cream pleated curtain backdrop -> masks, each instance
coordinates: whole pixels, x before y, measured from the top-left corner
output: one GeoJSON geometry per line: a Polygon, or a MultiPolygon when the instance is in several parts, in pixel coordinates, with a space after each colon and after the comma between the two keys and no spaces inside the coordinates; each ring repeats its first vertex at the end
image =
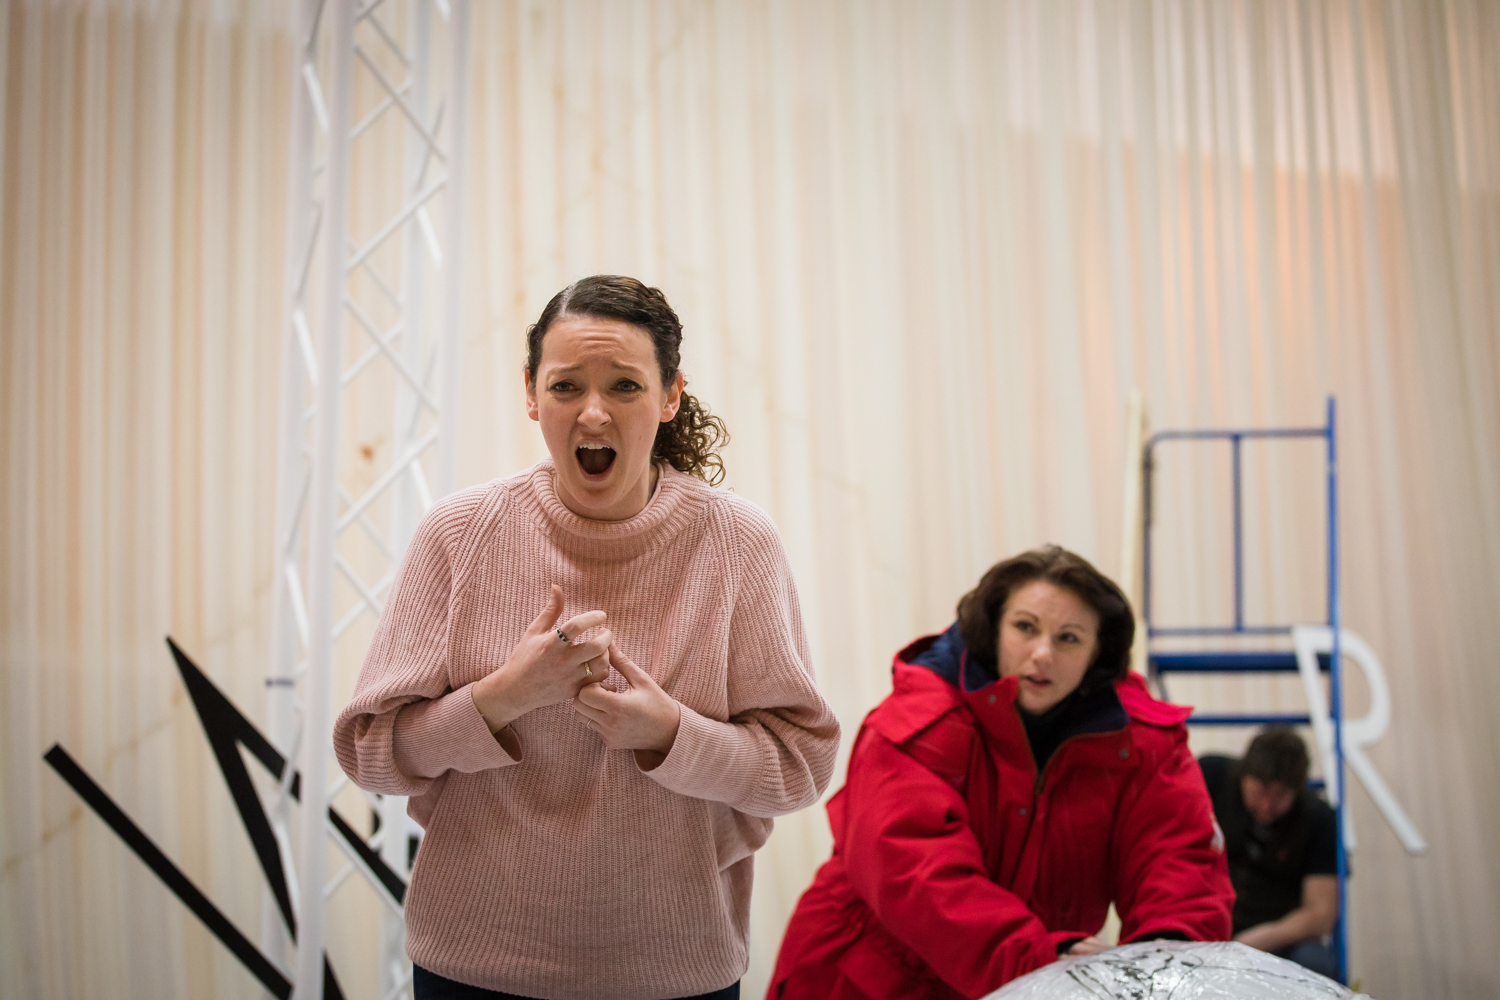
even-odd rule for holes
{"type": "MultiPolygon", "coordinates": [[[[461,483],[524,469],[545,452],[521,405],[522,335],[548,297],[573,278],[600,271],[628,272],[663,287],[685,321],[688,380],[732,429],[728,485],[768,509],[780,527],[798,578],[819,677],[851,740],[861,716],[889,690],[889,656],[910,638],[948,625],[955,601],[995,559],[1048,540],[1075,548],[1113,574],[1121,567],[1126,399],[1139,386],[1154,428],[1319,424],[1326,394],[1339,397],[1346,625],[1367,638],[1386,664],[1394,701],[1392,729],[1371,756],[1432,845],[1425,858],[1407,858],[1360,788],[1350,792],[1360,842],[1351,883],[1352,974],[1382,1000],[1489,997],[1500,991],[1493,944],[1500,937],[1499,748],[1500,680],[1491,664],[1500,587],[1500,6],[1485,2],[1172,0],[964,2],[476,3],[461,483]]],[[[9,3],[0,19],[0,405],[3,457],[0,996],[257,996],[254,982],[40,760],[59,740],[242,929],[254,937],[262,905],[258,869],[160,637],[176,635],[252,718],[264,719],[290,88],[288,13],[280,3],[9,3]]],[[[1321,459],[1312,444],[1246,449],[1246,613],[1256,621],[1322,619],[1321,459]]],[[[1210,450],[1165,452],[1156,483],[1160,619],[1182,624],[1230,617],[1226,455],[1210,450]]],[[[822,811],[784,818],[758,860],[747,997],[762,994],[787,915],[830,847],[822,811]]],[[[362,887],[349,887],[330,946],[350,996],[373,996],[377,937],[356,920],[362,887]]],[[[1295,686],[1227,681],[1173,691],[1209,709],[1297,707],[1295,686]]],[[[344,438],[351,452],[389,432],[389,413],[365,401],[344,438]]],[[[355,664],[343,664],[334,699],[346,699],[355,664]]],[[[1247,733],[1208,734],[1231,747],[1247,733]]]]}
{"type": "Polygon", "coordinates": [[[285,10],[252,4],[182,9],[176,3],[4,3],[0,20],[0,192],[0,409],[5,529],[0,557],[0,619],[3,623],[0,917],[0,996],[57,998],[255,996],[251,979],[189,913],[48,767],[40,755],[59,741],[230,918],[254,938],[260,920],[260,878],[241,826],[162,641],[168,633],[180,637],[238,703],[264,716],[269,577],[290,74],[285,10]]]}

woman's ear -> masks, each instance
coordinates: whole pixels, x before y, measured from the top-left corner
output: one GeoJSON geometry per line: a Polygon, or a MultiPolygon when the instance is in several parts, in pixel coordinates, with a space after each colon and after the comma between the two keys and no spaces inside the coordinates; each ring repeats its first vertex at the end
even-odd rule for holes
{"type": "Polygon", "coordinates": [[[682,395],[685,388],[685,379],[683,373],[679,370],[666,388],[665,398],[659,422],[668,423],[674,419],[680,408],[682,395]]]}
{"type": "Polygon", "coordinates": [[[523,364],[522,369],[526,400],[526,407],[528,415],[533,421],[539,421],[539,413],[534,381],[528,368],[523,364]]]}

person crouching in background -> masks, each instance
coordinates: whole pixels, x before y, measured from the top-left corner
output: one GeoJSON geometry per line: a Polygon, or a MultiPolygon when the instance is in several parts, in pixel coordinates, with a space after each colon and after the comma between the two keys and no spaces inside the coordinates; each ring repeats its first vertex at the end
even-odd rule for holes
{"type": "Polygon", "coordinates": [[[1302,738],[1289,727],[1271,727],[1254,737],[1242,760],[1207,754],[1199,761],[1226,839],[1230,875],[1236,892],[1233,920],[1234,939],[1264,951],[1274,953],[1330,978],[1337,976],[1336,958],[1322,939],[1333,930],[1339,912],[1336,858],[1336,814],[1332,808],[1308,789],[1309,756],[1302,738]]]}
{"type": "Polygon", "coordinates": [[[957,606],[958,619],[944,634],[920,638],[895,655],[893,692],[867,716],[853,748],[846,785],[827,804],[834,838],[833,854],[803,895],[787,928],[767,996],[778,1000],[980,996],[1059,957],[1100,952],[1108,947],[1097,938],[1112,901],[1121,917],[1121,942],[1152,939],[1227,940],[1233,893],[1209,797],[1187,742],[1186,709],[1156,701],[1128,664],[1135,624],[1127,601],[1117,586],[1081,557],[1051,545],[999,562],[957,606]]]}

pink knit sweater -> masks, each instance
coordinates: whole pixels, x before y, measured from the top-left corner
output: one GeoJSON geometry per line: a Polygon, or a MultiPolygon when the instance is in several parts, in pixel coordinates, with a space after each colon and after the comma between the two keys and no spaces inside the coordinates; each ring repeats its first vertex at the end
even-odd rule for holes
{"type": "Polygon", "coordinates": [[[710,992],[738,980],[747,969],[752,853],[766,841],[774,817],[814,803],[829,780],[839,739],[839,724],[814,685],[794,582],[776,529],[764,512],[737,496],[666,468],[643,512],[623,522],[594,522],[571,513],[556,496],[551,461],[525,473],[458,493],[436,504],[418,529],[380,621],[351,702],[334,725],[335,750],[345,771],[364,789],[411,796],[410,812],[426,828],[405,904],[409,954],[415,963],[451,979],[530,997],[654,1000],[710,992]],[[631,751],[609,751],[566,702],[530,712],[504,732],[514,758],[489,731],[472,701],[471,685],[501,664],[545,603],[554,582],[565,590],[564,617],[602,608],[617,644],[683,706],[675,745],[661,764],[643,773],[631,751]]]}

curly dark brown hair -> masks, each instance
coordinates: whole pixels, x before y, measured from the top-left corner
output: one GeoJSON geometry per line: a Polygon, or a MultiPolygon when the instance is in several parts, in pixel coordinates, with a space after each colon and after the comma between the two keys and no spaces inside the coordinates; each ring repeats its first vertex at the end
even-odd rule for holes
{"type": "MultiPolygon", "coordinates": [[[[537,322],[528,329],[526,370],[534,384],[540,360],[544,335],[556,320],[567,315],[617,320],[638,327],[651,337],[663,385],[668,385],[679,371],[682,324],[662,292],[628,276],[595,275],[571,283],[548,302],[537,322]]],[[[724,466],[720,451],[729,442],[729,433],[722,419],[712,414],[706,405],[684,390],[675,419],[660,425],[653,445],[652,460],[668,462],[673,468],[716,485],[724,478],[724,466]]]]}
{"type": "Polygon", "coordinates": [[[1053,544],[1003,560],[987,570],[975,588],[960,599],[957,608],[958,623],[968,654],[991,673],[998,673],[998,626],[1006,602],[1013,591],[1035,580],[1044,580],[1072,592],[1092,608],[1099,617],[1097,654],[1082,678],[1079,690],[1086,693],[1127,676],[1136,623],[1128,601],[1117,585],[1080,556],[1053,544]]]}

